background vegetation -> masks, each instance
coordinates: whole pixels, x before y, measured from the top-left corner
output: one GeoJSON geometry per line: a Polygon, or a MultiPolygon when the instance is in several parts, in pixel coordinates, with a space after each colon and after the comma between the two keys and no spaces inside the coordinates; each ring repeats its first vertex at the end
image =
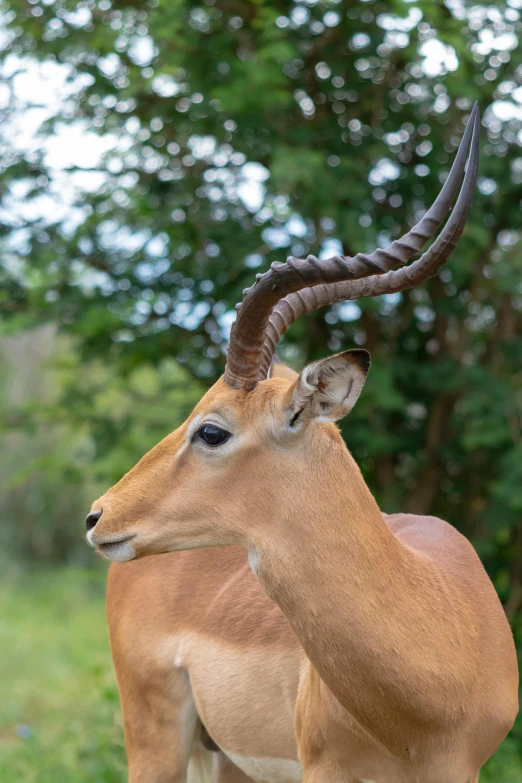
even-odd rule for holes
{"type": "MultiPolygon", "coordinates": [[[[118,712],[106,643],[99,578],[69,568],[97,568],[82,540],[82,520],[89,502],[186,415],[204,388],[220,374],[234,305],[257,269],[285,256],[369,250],[401,234],[433,200],[447,172],[473,102],[478,99],[483,117],[480,181],[468,227],[449,265],[421,290],[343,305],[309,316],[291,330],[280,351],[294,366],[339,348],[365,344],[374,360],[364,395],[346,424],[346,439],[383,509],[439,514],[471,538],[490,573],[512,623],[519,650],[522,643],[522,259],[520,235],[522,184],[522,65],[520,0],[494,3],[459,0],[407,2],[270,2],[263,0],[150,0],[138,3],[103,0],[0,0],[0,161],[0,389],[0,537],[2,666],[0,730],[0,776],[7,781],[124,780],[118,712]]],[[[485,781],[516,783],[522,779],[522,728],[519,723],[484,773],[485,781]]]]}

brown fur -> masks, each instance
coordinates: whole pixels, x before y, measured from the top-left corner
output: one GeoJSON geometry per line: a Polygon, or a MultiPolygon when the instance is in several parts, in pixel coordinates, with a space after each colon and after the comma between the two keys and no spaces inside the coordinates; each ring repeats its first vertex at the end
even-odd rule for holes
{"type": "Polygon", "coordinates": [[[377,783],[471,783],[511,726],[517,712],[518,671],[512,636],[497,596],[471,545],[452,527],[435,518],[404,515],[383,518],[334,425],[317,422],[311,414],[299,430],[288,429],[288,415],[300,386],[289,393],[291,379],[274,377],[250,392],[230,389],[221,381],[208,392],[187,422],[145,456],[131,472],[92,507],[104,510],[91,539],[110,555],[110,542],[129,534],[133,556],[196,548],[112,567],[108,593],[109,624],[124,713],[131,782],[182,781],[188,758],[201,739],[201,722],[225,755],[290,760],[299,754],[305,783],[371,780],[377,783]],[[186,440],[187,431],[209,418],[222,420],[233,436],[218,455],[186,440]],[[244,551],[233,543],[249,549],[258,579],[249,570],[244,551]]]}

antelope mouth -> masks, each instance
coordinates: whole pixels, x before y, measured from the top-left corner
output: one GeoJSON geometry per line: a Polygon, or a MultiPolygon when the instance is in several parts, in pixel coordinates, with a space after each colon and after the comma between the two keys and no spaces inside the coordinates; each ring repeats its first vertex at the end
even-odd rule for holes
{"type": "Polygon", "coordinates": [[[130,543],[135,537],[135,535],[129,535],[119,539],[115,539],[106,541],[90,541],[100,554],[111,561],[120,562],[125,562],[132,559],[137,555],[134,546],[130,543]]]}

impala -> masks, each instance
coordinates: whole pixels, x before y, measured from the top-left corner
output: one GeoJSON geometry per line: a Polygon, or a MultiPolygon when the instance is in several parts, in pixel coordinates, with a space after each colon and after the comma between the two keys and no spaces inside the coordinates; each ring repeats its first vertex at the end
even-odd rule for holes
{"type": "Polygon", "coordinates": [[[372,254],[321,260],[311,257],[276,263],[245,292],[231,336],[224,376],[205,395],[186,422],[149,452],[120,482],[94,503],[87,519],[88,541],[112,562],[108,587],[108,615],[112,648],[121,696],[131,783],[182,783],[191,760],[201,756],[211,758],[213,783],[475,783],[481,767],[510,730],[517,712],[518,670],[513,640],[502,606],[471,544],[450,525],[434,517],[381,513],[333,422],[348,414],[362,390],[371,359],[364,349],[349,350],[309,365],[299,376],[273,359],[279,338],[299,315],[334,302],[404,290],[433,276],[450,255],[465,225],[477,176],[479,115],[475,106],[448,178],[432,207],[407,235],[372,254]],[[460,193],[443,230],[424,255],[405,266],[442,224],[462,182],[460,193]]]}

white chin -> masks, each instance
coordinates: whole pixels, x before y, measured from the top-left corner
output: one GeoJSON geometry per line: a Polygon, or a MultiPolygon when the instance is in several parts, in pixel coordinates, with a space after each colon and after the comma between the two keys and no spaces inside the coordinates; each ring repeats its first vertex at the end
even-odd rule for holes
{"type": "Polygon", "coordinates": [[[120,542],[103,544],[98,547],[99,552],[106,558],[114,562],[126,562],[133,559],[136,555],[135,550],[130,541],[120,542]]]}

